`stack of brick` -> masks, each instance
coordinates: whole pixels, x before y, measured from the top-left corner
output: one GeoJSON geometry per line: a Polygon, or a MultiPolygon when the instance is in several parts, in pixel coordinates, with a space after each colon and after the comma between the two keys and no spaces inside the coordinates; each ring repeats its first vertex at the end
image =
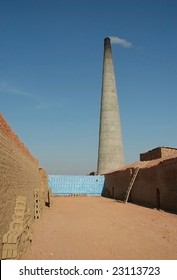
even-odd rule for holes
{"type": "Polygon", "coordinates": [[[48,188],[48,205],[50,208],[53,204],[53,194],[51,188],[48,188]]]}
{"type": "Polygon", "coordinates": [[[51,207],[52,205],[52,192],[50,188],[46,189],[48,190],[43,191],[39,188],[36,188],[34,191],[34,219],[40,219],[44,208],[46,206],[51,207]]]}
{"type": "Polygon", "coordinates": [[[34,219],[40,219],[43,209],[44,204],[44,200],[41,192],[39,188],[35,188],[37,189],[34,189],[34,219]]]}
{"type": "Polygon", "coordinates": [[[21,259],[22,257],[26,252],[32,240],[31,233],[31,225],[32,221],[30,215],[30,210],[27,206],[27,198],[24,196],[18,196],[16,200],[16,203],[12,219],[12,221],[10,224],[8,232],[4,234],[3,239],[3,246],[2,259],[21,259]]]}

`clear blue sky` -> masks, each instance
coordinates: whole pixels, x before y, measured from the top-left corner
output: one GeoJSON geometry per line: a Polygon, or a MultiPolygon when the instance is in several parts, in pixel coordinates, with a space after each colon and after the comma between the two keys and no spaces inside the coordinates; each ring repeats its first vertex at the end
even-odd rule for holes
{"type": "Polygon", "coordinates": [[[159,146],[168,146],[177,147],[177,15],[177,0],[171,0],[10,0],[1,0],[0,9],[0,111],[34,156],[38,158],[42,167],[46,169],[49,174],[87,174],[96,169],[98,143],[103,51],[103,39],[108,36],[117,36],[131,43],[131,47],[126,48],[122,45],[112,45],[113,56],[121,117],[125,159],[127,163],[137,161],[140,153],[159,146]]]}

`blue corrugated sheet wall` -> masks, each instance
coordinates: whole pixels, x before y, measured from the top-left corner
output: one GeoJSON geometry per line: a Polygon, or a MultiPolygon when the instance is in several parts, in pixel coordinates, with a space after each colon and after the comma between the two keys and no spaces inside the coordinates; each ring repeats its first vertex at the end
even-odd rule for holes
{"type": "Polygon", "coordinates": [[[58,195],[75,195],[73,194],[80,195],[90,195],[100,196],[102,192],[104,185],[104,176],[75,176],[55,175],[49,175],[48,178],[48,182],[53,194],[58,195]]]}

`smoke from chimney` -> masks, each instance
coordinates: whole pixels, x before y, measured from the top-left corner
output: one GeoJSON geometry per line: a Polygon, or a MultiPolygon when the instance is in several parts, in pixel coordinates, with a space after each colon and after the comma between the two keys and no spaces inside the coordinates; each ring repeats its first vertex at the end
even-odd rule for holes
{"type": "Polygon", "coordinates": [[[127,41],[126,39],[122,39],[118,37],[115,36],[111,36],[109,37],[111,41],[111,44],[117,44],[125,48],[131,48],[132,47],[132,43],[127,41]]]}

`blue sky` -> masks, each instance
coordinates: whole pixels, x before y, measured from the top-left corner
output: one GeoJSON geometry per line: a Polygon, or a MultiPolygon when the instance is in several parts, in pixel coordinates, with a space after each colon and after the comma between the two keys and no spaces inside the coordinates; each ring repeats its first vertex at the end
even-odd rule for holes
{"type": "Polygon", "coordinates": [[[45,168],[49,174],[87,174],[96,169],[98,144],[103,52],[103,41],[106,36],[116,36],[131,43],[131,47],[116,44],[112,44],[113,60],[115,71],[121,118],[125,157],[126,163],[137,161],[140,153],[159,146],[168,146],[177,147],[177,16],[177,1],[172,0],[30,0],[1,0],[0,9],[0,111],[14,130],[29,149],[33,155],[39,159],[41,166],[45,168]]]}

